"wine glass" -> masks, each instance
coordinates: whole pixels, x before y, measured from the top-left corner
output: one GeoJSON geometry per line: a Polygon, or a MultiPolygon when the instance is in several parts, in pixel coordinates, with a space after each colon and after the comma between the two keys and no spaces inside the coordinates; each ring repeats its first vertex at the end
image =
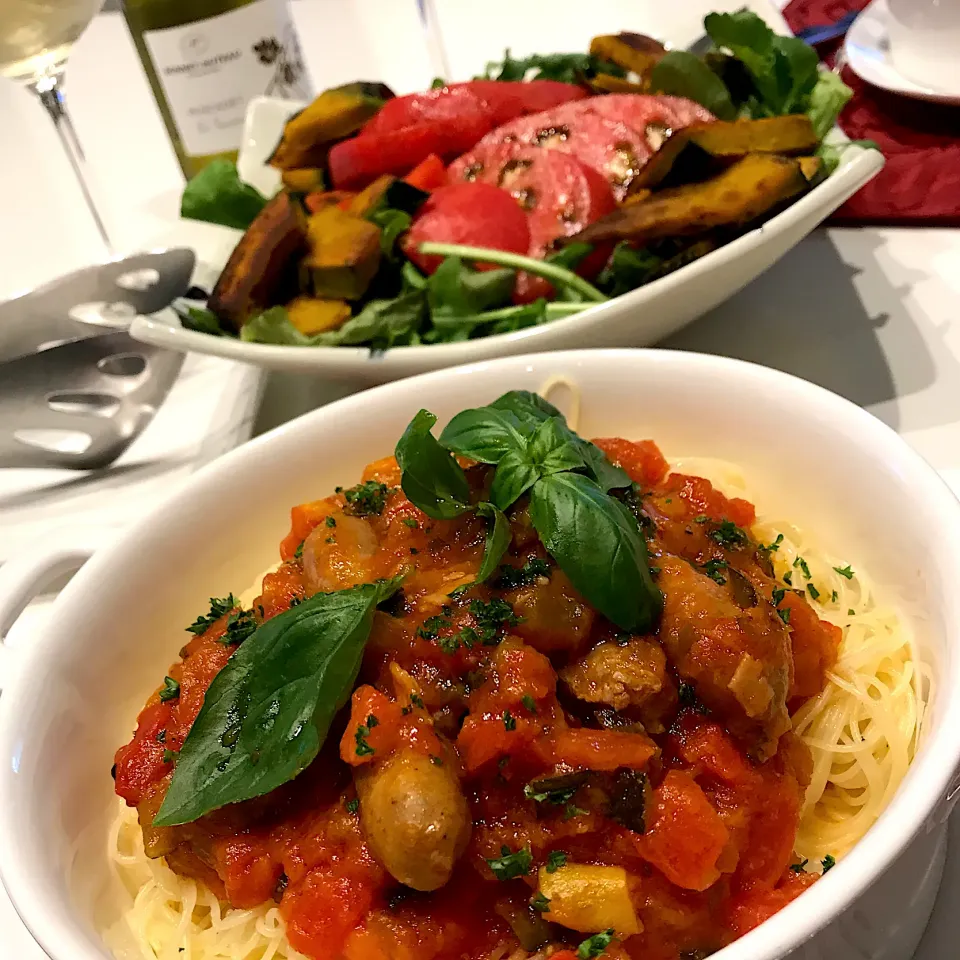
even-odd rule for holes
{"type": "Polygon", "coordinates": [[[85,158],[66,107],[62,84],[62,78],[68,55],[74,43],[100,9],[103,0],[0,0],[0,75],[22,83],[36,94],[51,118],[75,173],[87,204],[105,245],[109,251],[111,247],[108,235],[90,192],[85,176],[85,158]]]}

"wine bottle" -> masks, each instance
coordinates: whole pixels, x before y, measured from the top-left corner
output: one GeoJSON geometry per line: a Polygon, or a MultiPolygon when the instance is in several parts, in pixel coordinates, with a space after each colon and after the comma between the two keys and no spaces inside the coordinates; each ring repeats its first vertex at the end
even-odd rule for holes
{"type": "Polygon", "coordinates": [[[267,95],[290,99],[308,99],[312,90],[286,0],[123,0],[123,12],[184,174],[188,179],[216,158],[236,159],[247,105],[254,96],[267,95]]]}

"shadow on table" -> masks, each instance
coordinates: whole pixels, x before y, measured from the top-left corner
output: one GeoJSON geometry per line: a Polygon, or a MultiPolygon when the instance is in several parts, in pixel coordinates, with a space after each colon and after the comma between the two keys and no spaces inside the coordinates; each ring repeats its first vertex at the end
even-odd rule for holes
{"type": "Polygon", "coordinates": [[[895,399],[922,390],[935,380],[937,370],[923,337],[901,302],[915,278],[907,275],[905,284],[893,287],[878,263],[876,253],[884,241],[873,234],[858,234],[853,242],[852,264],[845,261],[825,230],[814,234],[736,296],[663,342],[663,347],[731,356],[775,368],[818,384],[864,407],[885,406],[875,413],[896,430],[900,418],[895,399]],[[892,306],[891,312],[870,317],[854,283],[856,277],[869,302],[892,306]],[[909,356],[909,364],[898,364],[899,356],[909,356]]]}

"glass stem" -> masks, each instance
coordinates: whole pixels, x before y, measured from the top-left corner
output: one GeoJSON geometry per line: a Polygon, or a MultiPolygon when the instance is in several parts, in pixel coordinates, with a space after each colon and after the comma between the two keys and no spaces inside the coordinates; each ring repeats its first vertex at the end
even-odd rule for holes
{"type": "Polygon", "coordinates": [[[69,161],[75,173],[83,196],[108,253],[113,253],[113,246],[89,188],[86,172],[86,160],[67,109],[64,94],[61,88],[59,75],[47,75],[28,85],[35,93],[50,117],[69,161]]]}

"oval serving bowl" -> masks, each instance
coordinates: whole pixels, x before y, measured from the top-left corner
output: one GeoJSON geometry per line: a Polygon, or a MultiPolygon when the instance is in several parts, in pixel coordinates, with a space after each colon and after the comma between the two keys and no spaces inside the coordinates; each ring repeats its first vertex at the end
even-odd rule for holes
{"type": "Polygon", "coordinates": [[[175,656],[185,627],[210,596],[243,589],[277,557],[277,544],[289,528],[289,509],[359,475],[363,465],[390,452],[410,417],[425,406],[443,421],[465,407],[482,405],[511,388],[537,389],[550,376],[561,373],[582,390],[579,431],[583,436],[653,437],[668,456],[718,457],[740,463],[759,509],[814,531],[825,548],[868,570],[878,588],[896,600],[935,682],[920,753],[889,806],[868,834],[828,875],[771,920],[714,956],[723,960],[847,957],[907,960],[919,940],[939,883],[948,795],[960,755],[960,530],[960,505],[936,473],[888,428],[846,400],[782,373],[732,360],[678,352],[602,350],[552,353],[505,359],[443,371],[382,387],[319,409],[227,455],[200,472],[170,498],[88,562],[62,593],[44,630],[15,655],[11,679],[0,700],[0,873],[18,911],[52,960],[104,960],[111,957],[98,931],[117,917],[120,905],[107,862],[106,833],[114,802],[109,771],[115,747],[129,736],[139,704],[175,656]]]}

